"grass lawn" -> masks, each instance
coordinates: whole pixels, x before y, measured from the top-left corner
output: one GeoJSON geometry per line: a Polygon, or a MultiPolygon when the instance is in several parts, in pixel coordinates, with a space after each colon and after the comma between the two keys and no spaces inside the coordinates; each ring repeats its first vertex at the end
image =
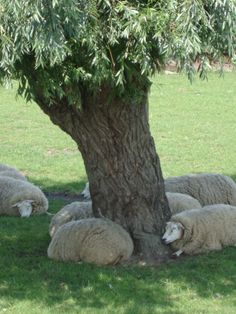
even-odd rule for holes
{"type": "MultiPolygon", "coordinates": [[[[69,263],[55,262],[48,259],[46,253],[49,242],[48,228],[50,217],[46,215],[27,219],[8,217],[0,217],[0,313],[24,314],[75,313],[86,314],[90,313],[147,314],[157,313],[164,314],[214,313],[227,314],[236,314],[236,248],[228,248],[222,251],[196,257],[182,258],[178,261],[154,267],[132,266],[102,267],[81,263],[69,263]]],[[[208,82],[197,81],[192,86],[183,75],[158,75],[154,80],[150,96],[150,125],[161,161],[164,176],[177,175],[207,171],[227,174],[236,180],[235,158],[236,154],[236,73],[225,73],[225,78],[220,78],[215,74],[210,74],[208,82]]],[[[0,89],[0,162],[12,165],[24,172],[30,180],[47,192],[63,191],[71,193],[80,192],[86,181],[86,175],[82,160],[74,142],[48,119],[34,103],[26,103],[21,98],[15,99],[15,91],[0,89]]],[[[53,199],[50,203],[50,212],[57,212],[65,202],[53,199]]]]}

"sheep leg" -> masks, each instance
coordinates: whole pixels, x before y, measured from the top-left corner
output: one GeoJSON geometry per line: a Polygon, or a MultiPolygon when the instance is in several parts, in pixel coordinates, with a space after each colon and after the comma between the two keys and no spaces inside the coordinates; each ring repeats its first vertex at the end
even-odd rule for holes
{"type": "Polygon", "coordinates": [[[174,257],[179,257],[183,252],[184,251],[180,249],[171,255],[174,257]]]}
{"type": "Polygon", "coordinates": [[[182,248],[187,255],[191,255],[195,254],[204,253],[202,252],[207,250],[204,250],[204,246],[202,242],[203,241],[196,240],[195,238],[195,241],[191,241],[184,245],[184,247],[182,248]]]}

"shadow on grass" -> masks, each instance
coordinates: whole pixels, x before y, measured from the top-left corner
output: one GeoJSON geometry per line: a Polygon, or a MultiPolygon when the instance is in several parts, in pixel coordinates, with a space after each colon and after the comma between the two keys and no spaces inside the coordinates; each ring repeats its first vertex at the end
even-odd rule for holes
{"type": "MultiPolygon", "coordinates": [[[[51,195],[52,200],[55,195],[55,199],[59,198],[63,199],[63,197],[67,197],[73,199],[82,199],[81,195],[80,194],[85,187],[87,180],[82,180],[66,182],[67,183],[57,181],[53,181],[45,177],[43,180],[39,180],[35,178],[31,178],[31,182],[38,186],[42,188],[42,189],[47,195],[51,195]]],[[[227,174],[225,175],[230,176],[236,183],[236,174],[232,174],[232,175],[227,174]]]]}
{"type": "MultiPolygon", "coordinates": [[[[234,296],[236,291],[236,248],[228,248],[220,252],[213,252],[207,255],[185,258],[155,267],[128,266],[102,267],[81,263],[57,262],[47,259],[47,248],[50,242],[48,231],[50,220],[49,216],[44,215],[27,219],[23,219],[11,217],[1,217],[0,222],[0,293],[1,297],[0,310],[2,306],[7,309],[20,302],[31,302],[39,307],[46,307],[58,312],[77,313],[103,311],[110,313],[116,312],[125,314],[142,313],[156,313],[158,308],[162,309],[158,313],[175,314],[184,313],[177,310],[177,305],[187,300],[216,299],[234,296]]],[[[49,202],[53,212],[57,211],[65,202],[58,200],[49,202]]],[[[63,191],[70,190],[71,183],[64,185],[54,185],[55,191],[59,188],[63,191]]],[[[231,176],[235,181],[236,175],[231,176]]]]}
{"type": "Polygon", "coordinates": [[[171,304],[169,299],[165,297],[165,291],[161,289],[158,291],[152,287],[154,283],[151,278],[145,283],[145,276],[150,277],[149,273],[140,275],[139,270],[134,268],[110,267],[97,267],[93,265],[74,263],[65,263],[52,261],[47,258],[46,252],[49,241],[49,236],[42,231],[40,236],[32,235],[33,224],[26,221],[27,228],[31,234],[31,238],[26,238],[26,233],[17,235],[13,232],[9,232],[1,235],[1,242],[4,243],[5,251],[4,258],[0,260],[4,269],[0,276],[1,280],[1,298],[6,299],[8,304],[14,304],[19,301],[29,300],[41,304],[48,307],[54,307],[58,310],[77,312],[78,311],[82,313],[84,308],[93,308],[95,311],[111,305],[117,307],[124,306],[124,313],[142,313],[141,309],[147,306],[151,309],[157,303],[157,296],[162,299],[161,305],[169,308],[171,304]]]}
{"type": "Polygon", "coordinates": [[[47,249],[50,239],[48,232],[48,225],[50,220],[49,216],[39,216],[26,219],[1,217],[0,224],[0,265],[1,269],[0,278],[0,290],[1,298],[5,303],[4,307],[10,307],[18,302],[31,301],[35,304],[53,309],[60,312],[78,313],[90,309],[92,313],[103,309],[110,310],[110,314],[116,310],[126,314],[139,313],[154,313],[158,307],[163,309],[160,313],[180,313],[176,308],[176,303],[181,302],[182,298],[205,298],[224,297],[235,294],[236,288],[236,249],[230,248],[223,251],[202,256],[181,259],[179,261],[156,267],[129,266],[103,267],[81,263],[67,263],[51,261],[47,257],[47,249]]]}
{"type": "Polygon", "coordinates": [[[42,188],[43,191],[47,193],[47,192],[50,193],[54,192],[54,193],[58,192],[63,193],[66,195],[70,194],[72,195],[76,195],[80,194],[85,187],[87,180],[83,180],[73,181],[67,182],[53,181],[45,177],[43,180],[39,180],[34,178],[30,178],[30,181],[36,185],[42,188]]]}

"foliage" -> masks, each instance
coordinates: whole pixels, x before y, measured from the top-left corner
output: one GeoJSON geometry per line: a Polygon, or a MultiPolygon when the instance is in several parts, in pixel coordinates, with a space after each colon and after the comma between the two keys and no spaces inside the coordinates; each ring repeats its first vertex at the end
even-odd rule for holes
{"type": "Polygon", "coordinates": [[[105,85],[113,95],[126,96],[133,96],[146,89],[150,85],[149,78],[156,70],[160,70],[171,56],[178,60],[179,68],[185,69],[191,79],[194,71],[192,63],[197,58],[201,58],[200,75],[204,77],[207,69],[209,56],[217,58],[226,53],[231,58],[235,52],[236,6],[235,0],[221,0],[203,1],[199,0],[171,1],[155,1],[151,0],[141,1],[92,0],[88,1],[70,0],[54,0],[50,1],[40,0],[0,0],[0,76],[2,80],[16,78],[20,80],[19,92],[29,99],[34,96],[35,90],[40,88],[45,98],[50,102],[66,97],[68,103],[79,106],[85,89],[95,92],[101,87],[105,85]]]}
{"type": "Polygon", "coordinates": [[[171,53],[175,59],[179,61],[179,67],[185,69],[190,79],[191,79],[195,71],[193,65],[193,60],[197,60],[200,61],[199,72],[201,77],[205,78],[207,69],[210,69],[210,60],[220,60],[222,56],[232,57],[235,55],[236,41],[236,1],[195,1],[180,1],[179,5],[174,7],[177,13],[174,17],[172,28],[173,28],[174,36],[172,35],[169,41],[171,46],[171,53]]]}

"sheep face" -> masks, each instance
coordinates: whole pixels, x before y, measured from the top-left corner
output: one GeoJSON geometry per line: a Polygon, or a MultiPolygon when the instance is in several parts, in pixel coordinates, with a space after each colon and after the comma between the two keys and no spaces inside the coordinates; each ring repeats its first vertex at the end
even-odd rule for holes
{"type": "Polygon", "coordinates": [[[182,238],[184,230],[184,226],[180,223],[176,222],[167,222],[166,226],[166,230],[162,238],[163,242],[166,244],[167,244],[171,243],[182,238]]]}
{"type": "Polygon", "coordinates": [[[26,200],[18,202],[11,207],[15,207],[15,205],[18,209],[21,217],[29,217],[31,214],[33,209],[32,206],[33,200],[26,200]]]}

